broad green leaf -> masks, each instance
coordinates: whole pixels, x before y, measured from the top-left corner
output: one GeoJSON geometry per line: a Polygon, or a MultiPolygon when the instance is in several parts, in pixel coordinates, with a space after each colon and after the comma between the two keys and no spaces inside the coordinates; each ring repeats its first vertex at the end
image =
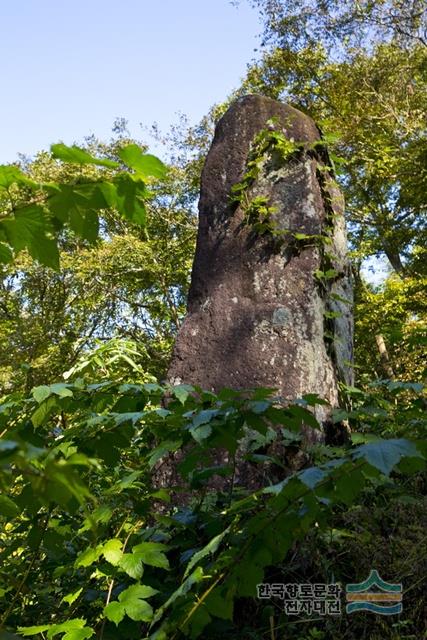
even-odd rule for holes
{"type": "Polygon", "coordinates": [[[69,631],[63,636],[62,640],[85,640],[93,636],[95,632],[92,628],[88,627],[78,629],[73,629],[69,631]]]}
{"type": "Polygon", "coordinates": [[[53,393],[61,398],[72,398],[73,394],[73,393],[70,388],[69,390],[69,385],[68,385],[63,382],[57,382],[54,384],[50,384],[50,389],[53,393]]]}
{"type": "MultiPolygon", "coordinates": [[[[52,213],[57,219],[63,223],[69,222],[73,212],[77,212],[81,217],[83,213],[89,206],[88,200],[75,190],[72,185],[57,185],[51,196],[49,199],[49,207],[52,213]]],[[[76,221],[73,226],[76,226],[76,221]]]]}
{"type": "Polygon", "coordinates": [[[81,566],[85,567],[89,566],[98,560],[102,552],[102,545],[98,545],[97,547],[90,547],[85,550],[79,554],[75,562],[75,566],[77,567],[81,566]]]}
{"type": "Polygon", "coordinates": [[[0,220],[0,228],[2,228],[6,236],[8,243],[16,253],[27,247],[30,248],[37,240],[45,235],[46,220],[42,206],[32,204],[15,211],[14,215],[0,220]]]}
{"type": "Polygon", "coordinates": [[[78,589],[68,594],[62,598],[62,601],[65,602],[70,605],[78,599],[83,590],[82,586],[81,588],[78,589]]]}
{"type": "Polygon", "coordinates": [[[59,410],[60,406],[58,403],[58,399],[53,396],[49,396],[46,400],[43,401],[32,415],[31,420],[34,426],[38,427],[45,423],[55,410],[59,410]]]}
{"type": "Polygon", "coordinates": [[[52,237],[43,234],[35,238],[28,247],[30,255],[36,260],[42,264],[55,270],[58,270],[60,265],[60,259],[59,252],[56,240],[52,237]]]}
{"type": "Polygon", "coordinates": [[[122,550],[123,543],[118,539],[109,539],[102,547],[102,554],[108,562],[114,566],[116,566],[119,564],[123,554],[121,548],[122,550]]]}
{"type": "Polygon", "coordinates": [[[306,469],[298,474],[298,479],[302,482],[308,487],[312,489],[320,482],[325,478],[326,472],[318,467],[311,467],[306,469]]]}
{"type": "Polygon", "coordinates": [[[218,415],[219,411],[216,409],[206,409],[201,411],[194,417],[192,422],[194,427],[198,427],[208,423],[218,415]]]}
{"type": "Polygon", "coordinates": [[[182,440],[177,440],[175,441],[164,441],[157,447],[152,451],[148,459],[148,464],[151,470],[157,462],[159,460],[166,455],[177,450],[182,444],[182,440]]]}
{"type": "Polygon", "coordinates": [[[405,439],[394,439],[390,440],[385,440],[369,443],[358,447],[352,454],[355,459],[363,458],[374,467],[386,475],[388,475],[399,462],[401,458],[405,456],[412,457],[420,457],[421,454],[418,452],[416,446],[411,442],[405,439]]]}
{"type": "Polygon", "coordinates": [[[194,426],[190,428],[190,432],[195,441],[201,444],[204,440],[210,436],[212,432],[212,428],[210,424],[205,424],[195,427],[194,426]]]}
{"type": "Polygon", "coordinates": [[[144,564],[165,569],[169,569],[169,562],[164,552],[167,548],[166,546],[160,543],[148,542],[143,542],[133,548],[133,552],[138,554],[144,564]]]}
{"type": "Polygon", "coordinates": [[[153,616],[153,610],[149,603],[143,600],[133,600],[125,603],[125,609],[126,613],[132,620],[137,621],[143,621],[147,622],[151,620],[153,616]]]}
{"type": "Polygon", "coordinates": [[[271,555],[268,550],[265,550],[266,557],[264,562],[260,563],[256,563],[251,560],[247,560],[243,561],[237,572],[238,577],[237,586],[237,595],[245,597],[254,597],[256,594],[256,585],[263,582],[264,574],[264,567],[271,563],[271,555]]]}
{"type": "Polygon", "coordinates": [[[94,510],[84,521],[82,527],[78,530],[79,534],[96,527],[97,524],[101,523],[105,523],[109,521],[113,513],[112,509],[106,505],[101,505],[94,510]]]}
{"type": "Polygon", "coordinates": [[[47,631],[47,638],[50,639],[61,633],[66,634],[62,637],[68,640],[85,640],[91,637],[94,633],[93,629],[86,627],[86,620],[78,618],[75,618],[60,624],[45,625],[28,627],[18,627],[18,631],[24,636],[28,636],[40,634],[47,631]]]}
{"type": "Polygon", "coordinates": [[[203,602],[195,611],[193,615],[189,619],[188,623],[191,629],[191,637],[196,638],[200,637],[204,629],[212,620],[205,603],[203,602]]]}
{"type": "Polygon", "coordinates": [[[135,471],[127,474],[111,487],[107,492],[108,494],[111,493],[115,494],[132,488],[139,488],[142,486],[138,479],[143,473],[143,471],[135,471]]]}
{"type": "Polygon", "coordinates": [[[128,602],[136,600],[150,597],[158,593],[158,591],[149,586],[136,584],[129,587],[125,590],[120,593],[119,597],[119,601],[125,604],[128,602]]]}
{"type": "Polygon", "coordinates": [[[349,471],[349,473],[342,473],[343,467],[341,467],[340,472],[343,475],[339,475],[335,482],[335,495],[345,503],[345,504],[350,505],[354,504],[354,501],[357,496],[362,490],[365,484],[365,478],[362,470],[357,468],[349,471]]]}
{"type": "Polygon", "coordinates": [[[113,168],[119,167],[119,163],[108,159],[98,158],[94,157],[86,151],[74,145],[68,146],[62,143],[59,143],[51,145],[51,152],[54,158],[70,163],[87,164],[91,164],[113,168]]]}
{"type": "Polygon", "coordinates": [[[207,608],[210,613],[216,617],[227,620],[232,620],[233,616],[233,606],[234,602],[233,597],[227,597],[227,594],[222,594],[219,589],[215,589],[211,591],[205,601],[207,608]]]}
{"type": "Polygon", "coordinates": [[[0,494],[0,516],[6,517],[8,519],[12,519],[18,515],[22,511],[15,503],[12,499],[5,495],[0,494]]]}
{"type": "Polygon", "coordinates": [[[287,408],[287,411],[294,417],[304,423],[316,429],[320,429],[319,424],[315,417],[311,412],[304,408],[294,404],[287,408]]]}
{"type": "Polygon", "coordinates": [[[42,385],[34,388],[33,387],[32,394],[34,398],[38,403],[39,404],[43,402],[44,400],[50,396],[52,392],[50,387],[46,385],[42,385]]]}
{"type": "Polygon", "coordinates": [[[125,616],[125,609],[124,605],[117,601],[110,602],[110,603],[104,607],[104,614],[108,619],[116,624],[116,627],[122,621],[125,616]]]}
{"type": "Polygon", "coordinates": [[[9,246],[3,242],[0,242],[0,263],[7,264],[13,261],[13,254],[9,246]]]}
{"type": "Polygon", "coordinates": [[[265,412],[271,405],[271,403],[267,400],[255,400],[257,401],[252,401],[248,402],[248,409],[254,413],[256,414],[260,414],[265,412]]]}
{"type": "MultiPolygon", "coordinates": [[[[75,618],[67,621],[63,623],[52,625],[47,634],[49,639],[60,633],[64,632],[67,634],[72,631],[77,630],[83,630],[86,624],[86,620],[79,618],[75,618]]],[[[91,636],[93,632],[90,628],[89,631],[92,631],[91,636]]]]}
{"type": "Polygon", "coordinates": [[[208,555],[214,554],[217,550],[221,542],[228,533],[231,527],[227,527],[225,530],[216,536],[201,550],[194,554],[187,566],[184,574],[184,578],[186,578],[195,565],[202,559],[208,555]]]}
{"type": "Polygon", "coordinates": [[[267,424],[263,418],[255,413],[245,412],[244,416],[246,424],[251,428],[259,432],[260,434],[265,435],[267,432],[268,427],[267,424]]]}
{"type": "Polygon", "coordinates": [[[166,175],[166,167],[158,158],[150,154],[146,154],[135,144],[130,144],[123,147],[119,150],[118,155],[126,165],[140,174],[145,178],[150,176],[161,179],[166,175]]]}
{"type": "Polygon", "coordinates": [[[139,621],[151,621],[153,614],[152,607],[143,599],[159,593],[158,591],[149,586],[136,584],[121,592],[116,602],[109,603],[104,609],[104,614],[109,619],[118,625],[124,617],[126,613],[132,620],[139,621]]]}
{"type": "Polygon", "coordinates": [[[30,186],[36,186],[36,183],[31,180],[17,167],[13,165],[0,165],[0,188],[6,189],[15,183],[18,184],[26,184],[30,186]]]}
{"type": "Polygon", "coordinates": [[[320,405],[329,405],[329,402],[325,400],[316,394],[312,393],[313,394],[304,394],[302,398],[303,402],[311,406],[320,405]]]}
{"type": "Polygon", "coordinates": [[[44,632],[48,630],[51,626],[52,625],[41,625],[37,626],[23,627],[18,627],[18,631],[21,635],[25,636],[29,636],[39,634],[44,632]]]}
{"type": "Polygon", "coordinates": [[[108,195],[103,187],[103,192],[105,197],[109,196],[112,200],[110,206],[117,209],[119,213],[132,222],[145,228],[146,222],[146,208],[144,202],[147,196],[147,191],[144,182],[135,180],[129,175],[125,174],[121,174],[114,179],[114,191],[110,189],[108,195]]]}
{"type": "Polygon", "coordinates": [[[99,218],[97,213],[91,209],[83,212],[81,206],[77,209],[71,209],[69,223],[72,230],[79,236],[91,243],[93,243],[97,240],[99,232],[99,218]]]}
{"type": "Polygon", "coordinates": [[[205,576],[202,567],[197,567],[182,583],[172,594],[169,598],[156,612],[153,619],[152,624],[153,625],[160,620],[163,614],[176,599],[185,594],[189,592],[194,585],[202,581],[205,576]]]}
{"type": "Polygon", "coordinates": [[[73,465],[62,459],[59,460],[46,466],[45,472],[48,483],[45,492],[46,496],[52,501],[68,509],[70,500],[74,497],[81,505],[86,504],[87,500],[95,500],[81,476],[73,467],[73,465]]]}
{"type": "Polygon", "coordinates": [[[125,553],[120,560],[119,565],[121,569],[131,577],[138,580],[142,577],[143,573],[143,565],[142,560],[140,555],[136,553],[125,553]]]}
{"type": "Polygon", "coordinates": [[[131,422],[134,425],[139,421],[145,416],[145,412],[125,412],[119,413],[114,415],[114,421],[116,425],[119,425],[127,422],[131,422]]]}
{"type": "Polygon", "coordinates": [[[179,401],[184,405],[185,402],[191,393],[194,392],[194,387],[190,385],[184,384],[180,384],[178,385],[172,386],[172,392],[179,401]]]}

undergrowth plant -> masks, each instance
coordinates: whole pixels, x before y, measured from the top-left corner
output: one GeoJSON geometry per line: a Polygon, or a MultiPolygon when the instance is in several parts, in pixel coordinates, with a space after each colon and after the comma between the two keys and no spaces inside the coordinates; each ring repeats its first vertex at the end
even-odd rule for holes
{"type": "MultiPolygon", "coordinates": [[[[188,385],[168,386],[107,382],[89,384],[78,380],[34,388],[30,397],[6,396],[0,406],[0,597],[1,627],[4,638],[30,637],[81,640],[92,637],[159,640],[169,638],[266,637],[276,613],[256,599],[256,586],[274,575],[276,582],[314,536],[327,540],[336,518],[362,504],[371,493],[414,495],[406,479],[423,471],[427,450],[419,386],[387,382],[367,394],[357,389],[347,389],[354,402],[352,412],[336,412],[334,420],[348,419],[353,427],[353,442],[346,447],[308,446],[301,438],[301,425],[319,428],[311,410],[321,399],[311,394],[284,408],[269,388],[240,392],[224,389],[217,395],[188,385]],[[274,453],[279,445],[286,452],[304,451],[306,465],[293,473],[274,453]],[[238,469],[251,469],[260,479],[257,490],[248,490],[238,469]],[[221,464],[214,452],[224,451],[221,464]],[[163,481],[164,476],[175,478],[173,483],[163,481]]],[[[330,578],[340,574],[340,564],[330,559],[323,575],[330,578]]],[[[349,523],[344,529],[352,536],[349,523]]]]}

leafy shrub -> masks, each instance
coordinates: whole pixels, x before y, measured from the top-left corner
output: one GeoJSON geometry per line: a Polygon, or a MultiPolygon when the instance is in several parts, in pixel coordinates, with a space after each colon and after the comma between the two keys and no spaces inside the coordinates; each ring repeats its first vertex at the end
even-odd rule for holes
{"type": "MultiPolygon", "coordinates": [[[[152,384],[87,383],[78,380],[34,388],[31,397],[8,396],[0,406],[1,513],[0,554],[2,628],[28,636],[82,640],[86,638],[170,638],[263,637],[273,618],[270,609],[255,599],[256,585],[271,575],[283,577],[296,557],[307,560],[313,539],[327,547],[329,534],[340,544],[344,538],[358,535],[356,521],[343,516],[377,496],[408,499],[424,491],[418,485],[427,450],[418,387],[385,382],[380,393],[364,394],[352,388],[354,411],[336,415],[337,421],[345,417],[362,430],[347,447],[309,446],[301,442],[301,425],[318,426],[309,408],[322,401],[311,394],[287,407],[279,406],[271,389],[240,392],[224,389],[218,395],[185,385],[171,387],[152,384]],[[302,452],[306,466],[292,473],[274,454],[278,446],[287,453],[302,452]],[[410,410],[415,426],[407,440],[399,431],[398,391],[403,398],[405,424],[410,410]],[[260,488],[248,489],[242,475],[254,469],[260,488]],[[173,486],[162,481],[162,469],[176,480],[173,486]]],[[[322,577],[351,574],[325,551],[322,577]]],[[[320,556],[311,553],[312,564],[320,556]]]]}

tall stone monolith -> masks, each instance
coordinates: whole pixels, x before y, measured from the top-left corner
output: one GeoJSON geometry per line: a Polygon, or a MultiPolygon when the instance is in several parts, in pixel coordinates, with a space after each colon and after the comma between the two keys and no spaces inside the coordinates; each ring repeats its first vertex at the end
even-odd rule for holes
{"type": "MultiPolygon", "coordinates": [[[[343,213],[343,199],[333,177],[327,153],[318,129],[312,119],[292,107],[262,96],[248,95],[236,101],[220,120],[202,174],[197,245],[188,300],[188,313],[178,335],[168,377],[172,384],[191,383],[216,392],[223,387],[242,389],[262,386],[274,388],[286,402],[308,393],[315,393],[329,401],[332,407],[338,404],[338,382],[352,382],[352,290],[343,213]],[[276,143],[282,134],[289,143],[288,147],[276,143]],[[252,178],[247,172],[256,165],[252,178]],[[259,135],[264,132],[264,145],[259,135]]],[[[329,420],[330,408],[322,406],[315,409],[321,422],[329,420]]]]}

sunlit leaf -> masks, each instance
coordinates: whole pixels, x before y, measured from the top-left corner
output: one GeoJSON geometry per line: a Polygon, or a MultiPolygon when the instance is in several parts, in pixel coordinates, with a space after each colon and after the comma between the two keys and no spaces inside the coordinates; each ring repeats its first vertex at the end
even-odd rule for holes
{"type": "Polygon", "coordinates": [[[54,158],[62,160],[64,162],[83,164],[92,164],[112,168],[116,168],[120,165],[116,162],[108,159],[96,158],[86,151],[74,145],[68,146],[62,143],[58,143],[51,145],[51,152],[54,158]]]}

